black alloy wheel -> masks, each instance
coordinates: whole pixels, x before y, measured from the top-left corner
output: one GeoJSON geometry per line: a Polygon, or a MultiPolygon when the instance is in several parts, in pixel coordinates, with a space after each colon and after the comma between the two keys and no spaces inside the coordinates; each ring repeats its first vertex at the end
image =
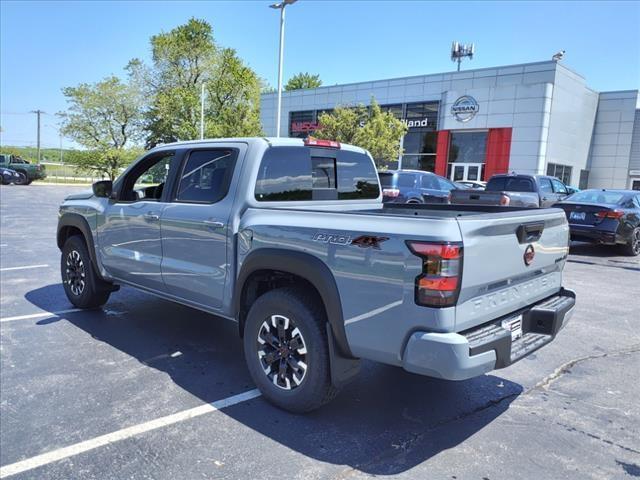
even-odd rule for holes
{"type": "Polygon", "coordinates": [[[258,357],[265,375],[275,386],[284,390],[291,390],[297,388],[305,380],[307,369],[307,350],[305,340],[300,331],[292,320],[286,316],[274,314],[263,321],[258,332],[257,341],[257,347],[258,357]]]}
{"type": "Polygon", "coordinates": [[[72,250],[67,254],[66,261],[65,280],[70,290],[74,295],[79,296],[83,293],[86,285],[86,277],[85,266],[80,254],[77,250],[72,250]]]}

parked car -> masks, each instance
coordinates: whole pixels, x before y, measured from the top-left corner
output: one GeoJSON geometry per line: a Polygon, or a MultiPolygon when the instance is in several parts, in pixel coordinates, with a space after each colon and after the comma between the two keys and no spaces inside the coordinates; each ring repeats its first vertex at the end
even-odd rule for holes
{"type": "Polygon", "coordinates": [[[8,185],[12,183],[19,184],[24,182],[24,175],[19,173],[14,170],[8,169],[9,168],[0,167],[0,171],[1,181],[2,185],[8,185]]]}
{"type": "Polygon", "coordinates": [[[454,183],[459,184],[460,184],[468,188],[475,189],[483,190],[486,188],[487,182],[481,181],[463,180],[465,181],[458,181],[454,183]]]}
{"type": "Polygon", "coordinates": [[[13,170],[21,174],[19,181],[13,182],[18,185],[29,185],[32,181],[46,178],[46,173],[44,165],[38,164],[32,164],[18,156],[7,154],[0,154],[0,167],[13,170]]]}
{"type": "Polygon", "coordinates": [[[378,172],[383,191],[383,202],[388,203],[410,203],[414,204],[429,203],[448,203],[449,193],[453,190],[459,187],[449,180],[430,172],[415,170],[396,170],[392,171],[384,171],[378,172]]]}
{"type": "Polygon", "coordinates": [[[363,149],[326,140],[247,138],[175,143],[156,147],[131,165],[117,180],[96,182],[90,191],[69,195],[60,207],[56,242],[61,250],[61,273],[64,290],[71,303],[82,309],[102,306],[119,284],[125,284],[237,322],[250,375],[265,397],[278,406],[298,413],[315,409],[335,396],[339,388],[355,375],[362,358],[398,366],[416,374],[461,381],[514,363],[554,339],[573,312],[576,294],[562,287],[562,272],[568,250],[568,226],[564,213],[557,209],[528,210],[497,207],[456,208],[450,205],[382,204],[382,194],[372,157],[363,149]],[[169,167],[160,185],[140,186],[137,180],[159,164],[169,167]]]}
{"type": "Polygon", "coordinates": [[[565,184],[555,177],[540,175],[512,174],[502,174],[492,176],[484,190],[460,190],[452,191],[450,200],[451,204],[466,205],[493,205],[527,207],[548,207],[568,196],[568,192],[565,184]]]}
{"type": "Polygon", "coordinates": [[[640,255],[640,193],[632,190],[601,190],[591,189],[575,193],[563,201],[553,205],[564,210],[569,222],[571,238],[575,240],[611,245],[620,245],[625,254],[635,256],[640,255]]]}

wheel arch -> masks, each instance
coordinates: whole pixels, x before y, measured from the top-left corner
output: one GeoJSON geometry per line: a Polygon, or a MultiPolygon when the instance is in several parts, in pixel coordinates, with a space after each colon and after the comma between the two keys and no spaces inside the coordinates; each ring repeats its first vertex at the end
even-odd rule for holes
{"type": "Polygon", "coordinates": [[[73,235],[81,235],[85,241],[94,270],[99,277],[101,275],[97,263],[94,240],[87,220],[82,215],[74,213],[64,213],[59,220],[57,230],[57,246],[62,251],[64,244],[69,237],[73,235]]]}
{"type": "Polygon", "coordinates": [[[269,281],[269,274],[276,280],[281,277],[289,275],[301,280],[314,290],[324,309],[336,343],[342,355],[352,358],[346,335],[340,295],[333,275],[325,263],[313,255],[301,252],[265,248],[253,251],[244,260],[237,279],[233,302],[233,311],[239,323],[239,334],[243,336],[244,322],[251,302],[270,289],[256,292],[251,292],[257,282],[269,281]]]}

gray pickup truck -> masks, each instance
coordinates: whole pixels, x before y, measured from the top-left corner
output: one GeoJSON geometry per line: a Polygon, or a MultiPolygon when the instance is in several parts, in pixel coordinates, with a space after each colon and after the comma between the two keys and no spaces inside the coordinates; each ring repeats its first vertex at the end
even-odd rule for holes
{"type": "Polygon", "coordinates": [[[91,191],[70,195],[60,207],[57,240],[61,253],[61,274],[67,298],[78,308],[97,308],[121,285],[129,285],[161,297],[237,322],[250,374],[266,398],[282,408],[297,412],[311,411],[331,399],[358,370],[360,358],[403,367],[410,372],[451,380],[467,379],[509,365],[554,339],[574,311],[575,293],[562,287],[562,271],[567,257],[569,229],[562,210],[440,205],[384,205],[373,158],[360,148],[329,141],[292,139],[250,138],[177,143],[154,148],[131,165],[115,182],[97,182],[91,191]]]}
{"type": "Polygon", "coordinates": [[[540,175],[512,174],[501,174],[492,176],[484,190],[461,189],[457,190],[452,190],[449,199],[451,204],[462,205],[492,205],[540,208],[549,207],[568,196],[569,192],[565,184],[555,177],[540,175]]]}

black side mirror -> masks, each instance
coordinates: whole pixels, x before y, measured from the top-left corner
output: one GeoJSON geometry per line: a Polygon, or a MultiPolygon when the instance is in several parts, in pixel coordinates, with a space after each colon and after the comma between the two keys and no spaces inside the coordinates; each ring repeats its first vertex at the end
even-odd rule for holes
{"type": "Polygon", "coordinates": [[[96,197],[109,198],[112,192],[113,182],[109,180],[104,180],[93,183],[92,188],[93,192],[96,197]]]}

